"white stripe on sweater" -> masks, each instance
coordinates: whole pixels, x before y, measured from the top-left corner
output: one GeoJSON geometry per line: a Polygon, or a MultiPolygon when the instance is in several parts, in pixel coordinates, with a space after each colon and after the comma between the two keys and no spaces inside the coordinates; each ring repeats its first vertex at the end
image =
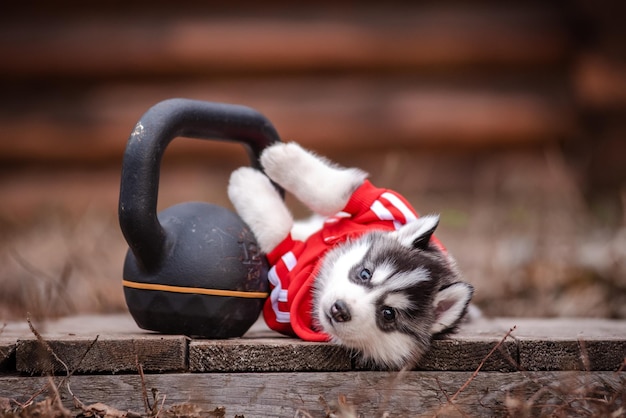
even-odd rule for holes
{"type": "Polygon", "coordinates": [[[385,192],[380,196],[388,201],[393,206],[400,211],[405,218],[406,222],[407,223],[415,221],[417,219],[415,215],[412,210],[407,207],[402,200],[395,195],[389,192],[385,192]]]}
{"type": "Polygon", "coordinates": [[[270,298],[272,309],[276,317],[276,321],[280,323],[290,323],[290,313],[288,312],[280,311],[278,303],[281,302],[286,302],[288,294],[287,290],[283,290],[281,284],[280,280],[276,272],[276,268],[275,266],[270,269],[268,273],[268,278],[271,284],[276,287],[272,290],[270,294],[270,298]]]}

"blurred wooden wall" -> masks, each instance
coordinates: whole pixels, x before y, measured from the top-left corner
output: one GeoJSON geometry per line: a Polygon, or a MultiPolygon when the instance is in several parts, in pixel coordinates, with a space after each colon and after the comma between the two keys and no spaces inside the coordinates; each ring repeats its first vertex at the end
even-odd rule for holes
{"type": "Polygon", "coordinates": [[[626,14],[626,2],[615,0],[596,2],[589,0],[580,0],[574,3],[576,8],[571,14],[576,50],[570,71],[572,83],[573,99],[576,107],[580,130],[576,134],[564,147],[570,157],[570,162],[577,167],[581,175],[580,183],[589,200],[593,204],[621,209],[622,225],[626,222],[626,26],[623,21],[626,14]]]}
{"type": "MultiPolygon", "coordinates": [[[[603,160],[586,158],[596,152],[613,160],[604,162],[623,172],[619,152],[624,152],[626,79],[623,55],[624,32],[621,15],[591,0],[566,2],[449,1],[391,2],[340,1],[290,2],[276,0],[257,2],[236,0],[223,7],[204,1],[92,1],[60,0],[53,2],[15,2],[4,6],[0,18],[0,164],[12,165],[28,163],[91,164],[118,163],[135,122],[152,104],[172,96],[243,104],[256,108],[272,120],[283,138],[322,150],[344,151],[398,147],[462,151],[478,149],[572,143],[572,153],[587,170],[603,160]],[[599,151],[592,141],[604,141],[599,151]]],[[[207,147],[197,141],[181,141],[169,153],[179,157],[207,158],[221,153],[219,147],[207,147]]]]}

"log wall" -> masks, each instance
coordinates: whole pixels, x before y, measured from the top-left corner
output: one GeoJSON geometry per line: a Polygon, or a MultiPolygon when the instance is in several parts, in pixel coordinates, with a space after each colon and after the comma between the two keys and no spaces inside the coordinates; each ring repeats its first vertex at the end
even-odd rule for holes
{"type": "MultiPolygon", "coordinates": [[[[0,100],[0,159],[13,162],[96,162],[119,160],[132,126],[149,106],[165,98],[180,97],[245,104],[257,108],[273,121],[283,137],[322,150],[348,150],[396,146],[460,150],[569,142],[582,133],[578,114],[581,107],[624,105],[625,90],[623,73],[602,53],[582,51],[582,32],[597,23],[582,3],[550,4],[543,2],[505,3],[489,1],[466,3],[453,2],[310,2],[237,2],[226,8],[193,1],[178,2],[175,8],[169,2],[115,2],[89,3],[64,0],[33,8],[15,2],[0,18],[0,81],[3,94],[0,100]]],[[[174,155],[206,158],[223,150],[189,142],[173,148],[174,155]]]]}

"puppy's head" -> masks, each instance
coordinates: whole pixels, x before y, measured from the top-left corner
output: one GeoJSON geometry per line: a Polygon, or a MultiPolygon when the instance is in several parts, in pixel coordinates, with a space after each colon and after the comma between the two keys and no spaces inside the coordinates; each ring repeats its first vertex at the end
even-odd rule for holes
{"type": "Polygon", "coordinates": [[[432,336],[453,330],[465,314],[473,292],[471,285],[460,281],[460,275],[452,259],[430,240],[438,224],[438,216],[424,216],[394,232],[375,231],[364,235],[355,240],[345,242],[329,252],[324,259],[315,283],[314,316],[320,328],[332,337],[335,342],[360,352],[366,360],[381,366],[400,368],[418,361],[430,345],[432,336]]]}

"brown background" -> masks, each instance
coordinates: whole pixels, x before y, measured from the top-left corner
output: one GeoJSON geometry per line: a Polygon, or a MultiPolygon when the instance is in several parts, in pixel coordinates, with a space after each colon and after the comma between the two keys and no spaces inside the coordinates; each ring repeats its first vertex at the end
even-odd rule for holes
{"type": "MultiPolygon", "coordinates": [[[[120,167],[125,143],[135,123],[150,106],[169,97],[183,97],[248,105],[264,113],[275,125],[284,140],[295,140],[346,165],[358,165],[370,172],[374,183],[398,189],[423,213],[442,213],[439,235],[477,288],[476,302],[489,315],[626,317],[626,235],[624,216],[626,173],[626,68],[622,2],[447,1],[393,2],[233,2],[221,7],[202,1],[81,2],[63,1],[4,5],[0,24],[0,318],[22,318],[26,311],[37,317],[125,310],[120,281],[125,246],[116,219],[120,167]]],[[[162,208],[184,200],[205,200],[229,206],[224,190],[230,170],[247,162],[239,146],[178,138],[166,152],[159,201],[162,208]]],[[[290,199],[296,214],[307,214],[290,199]]]]}

